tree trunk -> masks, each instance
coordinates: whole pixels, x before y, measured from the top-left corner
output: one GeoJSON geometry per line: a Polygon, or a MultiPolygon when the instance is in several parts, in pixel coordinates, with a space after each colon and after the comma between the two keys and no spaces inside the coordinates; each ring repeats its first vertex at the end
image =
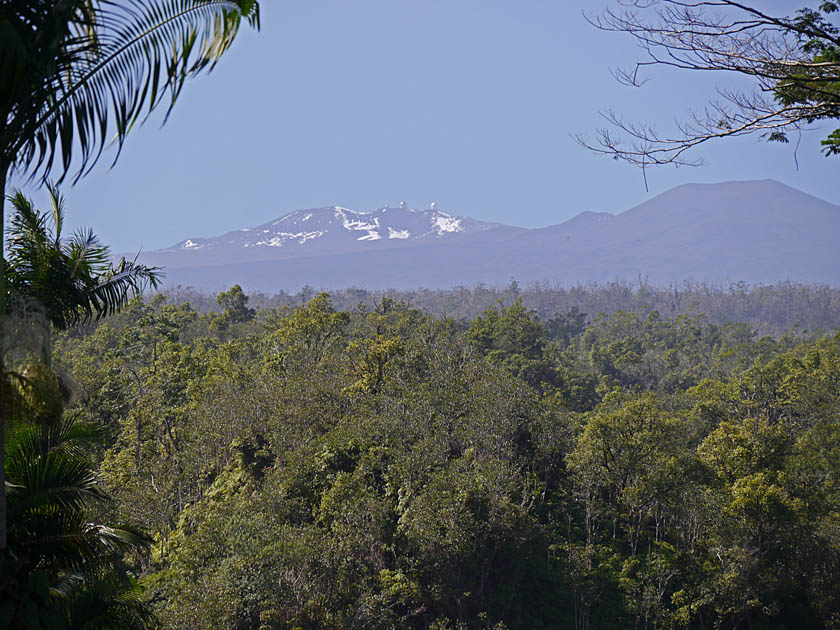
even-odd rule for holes
{"type": "Polygon", "coordinates": [[[4,408],[8,405],[2,393],[6,386],[3,345],[3,329],[5,322],[6,301],[4,244],[5,236],[5,219],[4,212],[6,179],[9,167],[4,164],[0,164],[0,380],[0,515],[0,554],[7,549],[7,516],[6,493],[5,464],[5,427],[6,421],[4,408]]]}

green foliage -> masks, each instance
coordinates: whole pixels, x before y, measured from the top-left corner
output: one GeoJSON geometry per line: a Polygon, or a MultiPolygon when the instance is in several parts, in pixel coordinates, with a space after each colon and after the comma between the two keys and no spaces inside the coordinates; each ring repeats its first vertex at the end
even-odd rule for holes
{"type": "Polygon", "coordinates": [[[62,329],[81,322],[115,313],[125,306],[131,297],[140,293],[147,285],[156,288],[161,277],[159,270],[122,259],[116,266],[111,263],[108,247],[101,244],[92,231],[79,231],[69,239],[63,239],[64,208],[63,199],[56,188],[48,185],[51,201],[50,213],[38,211],[20,191],[11,199],[13,211],[7,236],[8,252],[5,270],[6,278],[6,301],[13,308],[21,308],[26,301],[33,301],[43,308],[53,326],[62,329]]]}
{"type": "Polygon", "coordinates": [[[266,359],[278,367],[284,366],[293,357],[314,360],[317,364],[322,360],[333,344],[343,340],[351,318],[347,312],[338,312],[333,308],[331,300],[327,294],[321,293],[307,303],[279,321],[277,328],[268,338],[268,346],[265,351],[266,359]]]}
{"type": "Polygon", "coordinates": [[[0,559],[4,577],[0,585],[0,619],[9,628],[140,628],[152,626],[154,620],[142,603],[138,584],[127,572],[122,560],[124,554],[146,550],[149,540],[138,530],[129,526],[109,526],[89,520],[92,509],[106,498],[98,486],[95,470],[83,451],[85,445],[99,436],[93,428],[77,423],[71,416],[50,425],[17,422],[7,425],[5,470],[8,485],[9,549],[0,559]]]}
{"type": "MultiPolygon", "coordinates": [[[[330,298],[336,309],[350,312],[361,308],[368,312],[386,297],[393,302],[405,304],[440,319],[453,319],[460,325],[465,325],[488,309],[497,309],[501,299],[504,305],[519,297],[527,310],[536,312],[547,328],[550,340],[563,341],[563,327],[567,326],[571,339],[578,337],[596,315],[625,311],[643,316],[654,310],[668,320],[683,315],[695,317],[702,313],[709,324],[719,326],[736,325],[755,334],[779,337],[789,333],[798,336],[840,328],[840,289],[824,285],[804,285],[787,281],[771,285],[751,285],[741,282],[723,286],[685,281],[677,285],[657,286],[644,283],[615,282],[571,287],[549,287],[539,284],[517,289],[517,295],[511,296],[508,288],[481,285],[471,288],[463,287],[435,290],[424,289],[380,292],[355,288],[332,292],[330,298]]],[[[274,295],[254,294],[250,296],[250,305],[259,309],[287,309],[301,305],[312,299],[314,291],[306,287],[297,294],[278,293],[274,295]]],[[[217,310],[216,298],[191,288],[169,288],[172,303],[186,303],[200,313],[217,310]]]]}
{"type": "MultiPolygon", "coordinates": [[[[806,120],[810,123],[819,120],[840,118],[840,82],[836,75],[836,68],[840,66],[840,28],[827,17],[838,10],[835,2],[822,2],[817,10],[806,8],[799,10],[793,20],[784,20],[798,36],[801,50],[806,56],[804,63],[794,64],[784,78],[777,83],[774,96],[777,101],[786,107],[801,106],[814,112],[806,120]]],[[[825,156],[840,154],[840,130],[835,130],[823,142],[825,156]]]]}
{"type": "Polygon", "coordinates": [[[518,298],[509,306],[485,311],[471,322],[466,338],[491,361],[500,365],[509,372],[535,387],[552,380],[551,367],[543,358],[544,350],[548,341],[546,328],[539,320],[535,313],[527,311],[518,298]]]}
{"type": "MultiPolygon", "coordinates": [[[[751,89],[742,91],[718,89],[719,100],[709,102],[702,113],[691,115],[686,123],[678,123],[678,134],[659,136],[650,125],[629,123],[610,111],[604,115],[617,132],[601,128],[594,143],[579,135],[578,143],[594,152],[624,160],[643,169],[663,164],[698,165],[703,161],[689,158],[687,152],[711,140],[754,134],[770,142],[789,143],[789,135],[820,121],[836,122],[840,117],[840,27],[835,16],[837,2],[820,1],[816,8],[802,7],[792,16],[774,14],[773,8],[731,0],[686,4],[680,0],[659,0],[655,2],[632,2],[633,10],[606,9],[590,22],[602,30],[626,33],[635,38],[647,55],[634,68],[617,71],[616,78],[623,83],[640,87],[645,81],[639,71],[652,65],[686,70],[733,73],[750,78],[755,83],[751,89]]],[[[838,134],[835,130],[822,143],[826,156],[838,154],[838,134]]]]}
{"type": "MultiPolygon", "coordinates": [[[[80,395],[67,406],[101,428],[107,448],[90,450],[112,503],[112,518],[139,524],[154,533],[153,554],[140,579],[164,626],[223,629],[454,628],[799,627],[832,627],[840,613],[836,584],[840,577],[840,425],[840,337],[758,337],[750,326],[713,324],[697,313],[670,318],[625,312],[597,317],[588,327],[574,310],[546,325],[520,302],[486,311],[467,325],[433,318],[388,297],[352,313],[336,309],[329,295],[319,294],[297,306],[258,312],[219,331],[219,314],[156,301],[134,302],[120,315],[81,333],[63,333],[56,343],[56,365],[73,380],[80,395]]],[[[232,308],[246,307],[245,296],[232,290],[232,308]]],[[[39,597],[35,584],[20,592],[39,597]]]]}
{"type": "Polygon", "coordinates": [[[247,307],[248,298],[237,283],[229,291],[218,294],[217,299],[218,304],[222,307],[222,317],[225,324],[234,323],[242,323],[250,321],[255,317],[255,310],[247,307]]]}
{"type": "MultiPolygon", "coordinates": [[[[74,448],[66,448],[53,433],[67,395],[41,374],[15,372],[6,352],[10,330],[7,303],[14,323],[30,323],[33,304],[42,309],[54,327],[61,328],[119,311],[147,283],[156,287],[157,271],[124,260],[112,266],[106,249],[89,230],[62,241],[63,201],[51,186],[52,223],[19,193],[14,197],[8,257],[3,256],[0,308],[4,340],[0,376],[0,546],[3,574],[0,622],[9,627],[62,627],[133,628],[147,625],[134,581],[121,570],[107,571],[103,557],[139,544],[128,529],[105,528],[83,520],[85,498],[97,497],[89,470],[74,448]],[[37,422],[23,430],[8,421],[20,419],[37,422]],[[47,594],[45,584],[62,580],[47,594]],[[8,436],[10,449],[6,454],[4,441],[8,436]],[[59,609],[58,617],[44,612],[59,609]]],[[[259,4],[254,0],[229,0],[122,2],[79,0],[60,2],[12,0],[0,6],[0,214],[2,224],[7,179],[13,170],[47,179],[58,156],[63,179],[70,170],[76,150],[79,179],[99,158],[107,140],[114,138],[121,149],[126,136],[144,112],[150,115],[168,94],[170,112],[187,78],[212,68],[233,41],[243,18],[255,27],[259,24],[259,4]]],[[[47,366],[52,359],[48,343],[42,343],[39,360],[47,366]]]]}

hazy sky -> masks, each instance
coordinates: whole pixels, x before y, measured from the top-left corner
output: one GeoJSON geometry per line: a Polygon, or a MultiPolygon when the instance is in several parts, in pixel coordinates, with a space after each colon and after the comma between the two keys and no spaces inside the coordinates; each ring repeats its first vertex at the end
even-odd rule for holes
{"type": "MultiPolygon", "coordinates": [[[[604,2],[560,0],[263,0],[263,29],[258,34],[246,28],[214,72],[189,83],[168,123],[161,129],[154,119],[131,134],[118,164],[110,171],[107,159],[75,187],[65,186],[71,226],[89,225],[118,251],[160,248],[188,237],[212,235],[264,222],[294,209],[338,205],[365,211],[404,200],[416,208],[436,201],[447,212],[528,227],[559,223],[584,210],[621,211],[681,183],[771,178],[840,204],[840,157],[824,158],[818,143],[833,127],[830,123],[803,135],[796,171],[792,146],[762,143],[751,137],[710,144],[699,152],[709,164],[701,168],[665,168],[649,172],[650,192],[646,194],[639,170],[581,149],[570,136],[602,126],[599,110],[615,109],[630,119],[653,123],[663,132],[714,95],[715,87],[742,85],[736,77],[654,69],[651,82],[640,90],[621,86],[611,77],[610,67],[630,65],[641,54],[629,37],[599,32],[584,21],[582,10],[595,15],[604,2]]],[[[757,6],[791,12],[790,2],[764,1],[757,6]]]]}

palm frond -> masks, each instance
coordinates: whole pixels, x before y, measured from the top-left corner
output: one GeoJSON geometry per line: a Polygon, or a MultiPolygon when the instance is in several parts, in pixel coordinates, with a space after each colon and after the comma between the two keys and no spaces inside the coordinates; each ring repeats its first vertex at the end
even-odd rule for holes
{"type": "Polygon", "coordinates": [[[134,527],[123,524],[115,526],[109,526],[98,524],[86,524],[85,533],[90,537],[96,540],[101,547],[115,553],[121,553],[134,550],[147,549],[151,546],[152,540],[142,531],[134,527]]]}
{"type": "Polygon", "coordinates": [[[119,540],[105,537],[95,530],[97,526],[87,523],[81,514],[69,512],[53,505],[48,508],[26,513],[23,523],[15,523],[9,532],[10,543],[33,565],[47,568],[55,575],[70,572],[91,577],[110,565],[118,555],[135,547],[119,540]]]}
{"type": "Polygon", "coordinates": [[[37,210],[32,203],[19,190],[11,197],[12,213],[8,230],[7,261],[6,269],[8,288],[13,291],[25,286],[37,289],[44,285],[49,273],[60,253],[53,245],[54,239],[48,225],[48,215],[37,210]]]}
{"type": "Polygon", "coordinates": [[[108,272],[110,267],[109,248],[101,243],[99,239],[90,228],[79,228],[65,245],[65,251],[68,257],[68,264],[73,278],[81,278],[87,276],[94,277],[108,272]]]}
{"type": "Polygon", "coordinates": [[[51,33],[63,43],[59,48],[45,46],[51,64],[42,70],[42,79],[12,115],[10,127],[16,130],[16,137],[10,145],[9,157],[33,176],[40,171],[46,178],[58,156],[63,179],[70,170],[75,147],[79,149],[77,179],[96,163],[111,133],[115,134],[118,157],[127,133],[136,122],[159,107],[168,96],[167,117],[178,97],[187,78],[212,69],[232,43],[244,17],[252,26],[259,27],[259,4],[252,0],[101,0],[91,3],[93,10],[83,11],[84,2],[58,3],[71,6],[64,33],[51,33]]]}
{"type": "Polygon", "coordinates": [[[99,490],[96,475],[87,458],[79,447],[97,438],[98,431],[85,424],[77,423],[75,416],[69,415],[53,426],[45,427],[22,421],[9,423],[6,428],[6,446],[5,465],[8,481],[15,486],[10,492],[9,513],[13,524],[17,517],[24,519],[24,514],[47,510],[53,505],[66,513],[79,514],[91,500],[101,500],[107,497],[99,490]]]}
{"type": "Polygon", "coordinates": [[[85,575],[75,572],[66,572],[61,575],[51,584],[50,589],[51,595],[56,598],[67,600],[69,599],[82,588],[85,582],[85,575]]]}
{"type": "Polygon", "coordinates": [[[49,237],[46,215],[41,213],[35,208],[30,199],[26,198],[19,189],[9,198],[12,206],[12,215],[10,221],[10,227],[8,231],[10,238],[8,255],[12,257],[19,248],[34,248],[39,251],[46,248],[49,237]]]}
{"type": "Polygon", "coordinates": [[[64,198],[56,186],[49,182],[46,185],[50,198],[50,215],[53,228],[53,240],[52,245],[54,249],[61,249],[61,235],[63,227],[65,211],[64,210],[64,198]]]}
{"type": "Polygon", "coordinates": [[[112,573],[93,580],[88,580],[69,597],[66,603],[71,630],[138,630],[157,627],[157,619],[143,606],[142,599],[143,589],[134,577],[112,573]]]}
{"type": "Polygon", "coordinates": [[[92,423],[80,422],[77,413],[66,413],[58,423],[46,427],[46,437],[52,449],[73,450],[94,444],[102,444],[105,438],[105,429],[92,423]]]}
{"type": "Polygon", "coordinates": [[[16,498],[9,508],[10,522],[15,514],[36,511],[55,504],[67,512],[81,511],[91,500],[101,500],[105,498],[104,493],[98,488],[97,479],[88,462],[67,450],[52,450],[44,456],[40,450],[41,444],[37,436],[33,439],[20,441],[18,452],[8,454],[7,476],[10,482],[22,488],[11,493],[16,498]]]}
{"type": "Polygon", "coordinates": [[[131,299],[140,294],[148,287],[157,288],[163,275],[160,269],[121,259],[118,264],[112,265],[109,250],[90,229],[77,230],[70,239],[62,242],[60,235],[64,217],[63,201],[57,189],[51,186],[52,207],[49,214],[38,211],[27,198],[18,191],[12,198],[13,211],[8,232],[7,293],[12,305],[14,296],[22,296],[37,301],[44,307],[52,324],[60,330],[78,323],[118,312],[131,299]]]}
{"type": "Polygon", "coordinates": [[[148,287],[157,289],[164,273],[158,268],[146,266],[124,258],[116,265],[88,291],[89,304],[96,312],[96,317],[104,317],[118,311],[126,305],[131,298],[141,293],[148,287]]]}
{"type": "Polygon", "coordinates": [[[89,522],[86,513],[92,502],[107,498],[98,488],[95,472],[86,456],[76,448],[79,443],[95,438],[98,434],[88,426],[79,423],[72,416],[47,429],[30,424],[14,423],[7,428],[7,445],[6,468],[9,481],[8,504],[10,521],[9,542],[33,566],[48,566],[52,573],[59,575],[67,572],[92,576],[128,551],[148,549],[151,542],[147,536],[135,528],[126,525],[108,526],[89,522]]]}

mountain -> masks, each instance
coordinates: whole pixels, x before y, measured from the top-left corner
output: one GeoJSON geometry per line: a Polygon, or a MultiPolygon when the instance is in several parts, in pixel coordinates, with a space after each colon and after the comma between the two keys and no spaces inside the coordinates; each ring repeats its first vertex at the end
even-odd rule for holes
{"type": "Polygon", "coordinates": [[[459,285],[546,282],[566,285],[643,278],[661,284],[684,281],[771,283],[785,280],[840,285],[840,207],[771,180],[681,185],[622,213],[584,212],[561,224],[538,229],[519,228],[450,215],[437,209],[381,208],[367,214],[335,206],[289,213],[261,226],[246,228],[214,238],[188,238],[166,249],[142,255],[143,263],[166,266],[167,284],[189,285],[214,290],[238,283],[250,290],[295,290],[307,284],[319,288],[363,287],[370,288],[449,287],[459,285]]]}
{"type": "Polygon", "coordinates": [[[150,257],[169,265],[192,267],[216,264],[222,259],[225,263],[279,260],[307,256],[358,252],[424,245],[457,235],[459,241],[469,240],[472,235],[480,234],[485,240],[494,238],[493,232],[516,233],[520,229],[451,215],[434,208],[427,210],[408,209],[402,205],[398,208],[386,207],[367,213],[336,206],[294,211],[269,222],[252,228],[244,228],[216,237],[204,238],[194,237],[182,240],[169,248],[150,253],[150,257]]]}

